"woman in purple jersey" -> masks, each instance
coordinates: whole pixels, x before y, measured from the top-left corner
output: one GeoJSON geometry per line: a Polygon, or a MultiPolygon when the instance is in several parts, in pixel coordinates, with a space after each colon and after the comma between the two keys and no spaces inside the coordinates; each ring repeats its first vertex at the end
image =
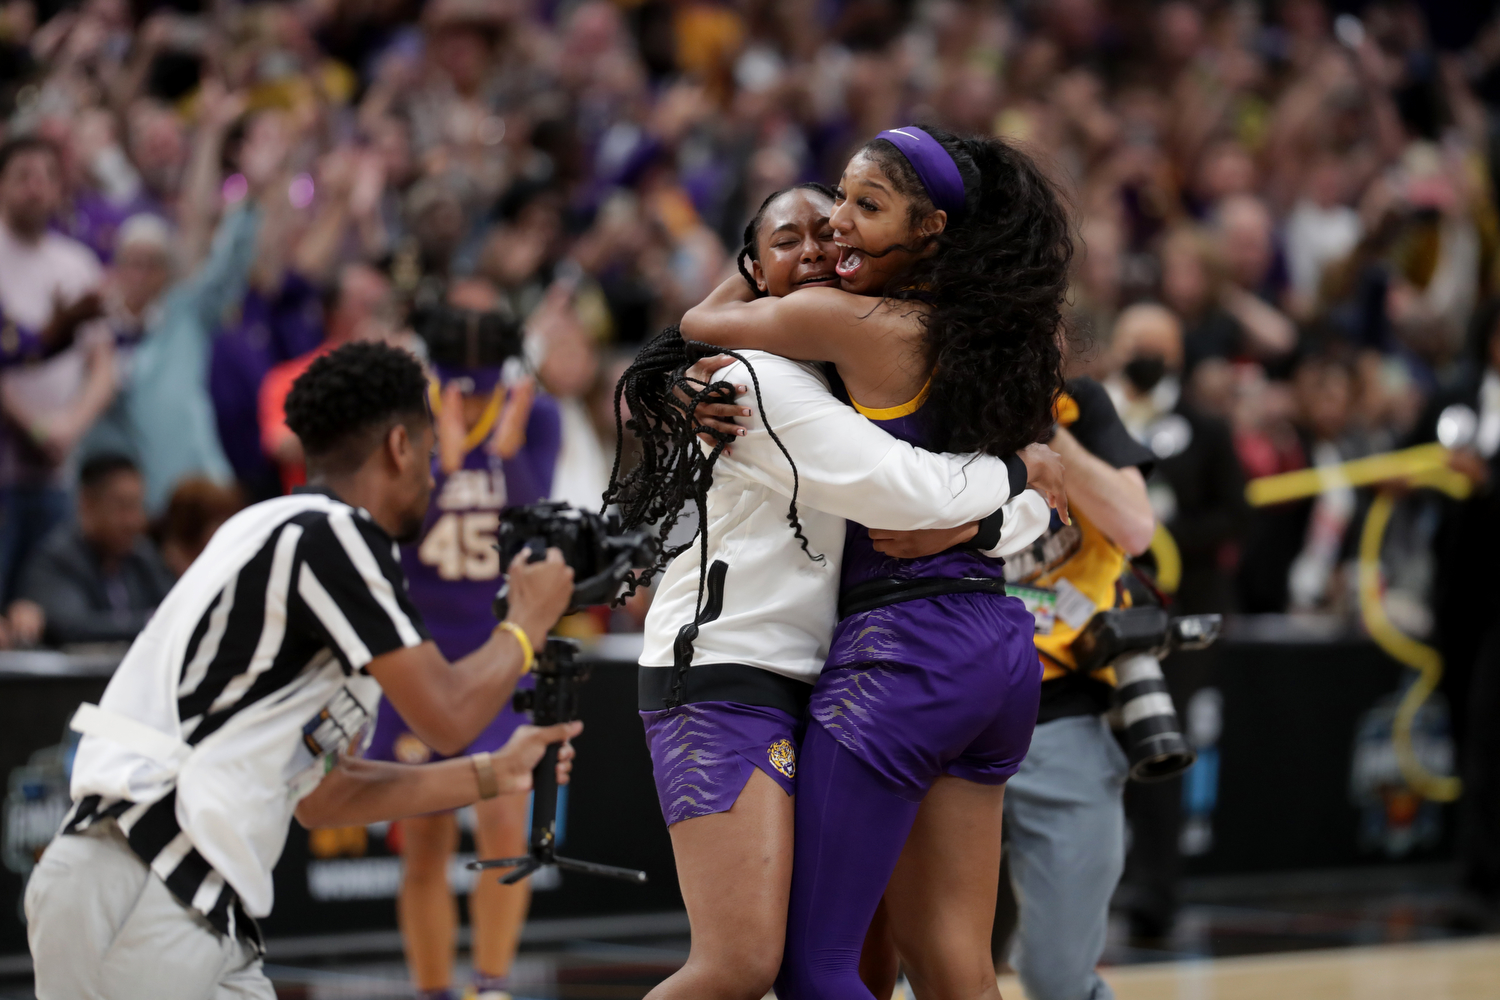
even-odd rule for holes
{"type": "MultiPolygon", "coordinates": [[[[791,871],[796,759],[813,682],[825,659],[833,626],[848,511],[859,510],[883,524],[961,524],[1004,503],[1005,535],[1013,541],[1046,525],[1046,503],[1024,494],[1025,462],[928,455],[894,441],[833,396],[826,378],[813,367],[763,355],[746,358],[739,403],[710,405],[707,414],[750,416],[749,402],[761,409],[750,429],[732,427],[733,460],[717,439],[701,450],[690,411],[699,391],[680,375],[694,355],[673,329],[644,346],[617,389],[644,449],[638,465],[613,479],[607,499],[618,498],[627,524],[658,523],[665,536],[684,503],[699,507],[701,549],[669,550],[647,622],[638,693],[662,812],[670,829],[682,891],[692,925],[692,950],[685,966],[649,994],[655,998],[758,1000],[773,984],[784,944],[791,871]],[[706,588],[697,566],[709,567],[706,588]]],[[[780,296],[835,284],[831,189],[809,183],[771,195],[748,224],[740,264],[748,288],[780,296]]]]}
{"type": "MultiPolygon", "coordinates": [[[[438,433],[438,454],[432,466],[436,484],[419,541],[400,553],[412,601],[419,608],[438,647],[450,660],[465,655],[485,643],[494,627],[490,604],[500,584],[501,567],[495,543],[501,508],[547,499],[560,446],[560,414],[551,397],[535,394],[529,381],[506,387],[499,365],[460,369],[435,364],[432,400],[438,433]]],[[[439,813],[400,821],[403,874],[398,911],[409,968],[422,1000],[457,1000],[451,983],[458,915],[446,872],[460,834],[454,813],[439,813]]],[[[492,877],[479,879],[469,897],[475,989],[482,1000],[509,997],[504,988],[529,903],[529,882],[505,887],[492,877]]],[[[480,858],[519,856],[527,851],[527,797],[502,796],[475,803],[475,851],[480,858]]],[[[382,699],[369,757],[411,764],[444,759],[413,734],[387,700],[382,699]]],[[[501,306],[497,291],[486,280],[461,279],[449,286],[449,305],[479,313],[492,312],[501,306]]],[[[526,718],[507,706],[462,754],[498,750],[526,718]]]]}
{"type": "MultiPolygon", "coordinates": [[[[921,542],[849,527],[843,567],[841,617],[826,666],[815,685],[799,767],[794,868],[783,969],[776,988],[783,1000],[871,998],[858,973],[861,948],[882,896],[887,899],[890,929],[920,996],[996,996],[988,943],[998,875],[1003,786],[1024,758],[1036,716],[1040,677],[1032,647],[1033,621],[1020,602],[1004,595],[1000,560],[953,550],[908,562],[891,556],[921,550],[921,542]]],[[[1072,248],[1066,215],[1051,186],[1028,157],[999,139],[962,139],[941,131],[908,127],[883,132],[858,152],[845,169],[831,221],[840,250],[840,289],[813,289],[787,298],[753,298],[740,280],[727,281],[682,321],[685,339],[834,363],[856,408],[895,435],[935,450],[1008,454],[1036,440],[1050,423],[1052,402],[1061,387],[1060,310],[1072,248]]]]}

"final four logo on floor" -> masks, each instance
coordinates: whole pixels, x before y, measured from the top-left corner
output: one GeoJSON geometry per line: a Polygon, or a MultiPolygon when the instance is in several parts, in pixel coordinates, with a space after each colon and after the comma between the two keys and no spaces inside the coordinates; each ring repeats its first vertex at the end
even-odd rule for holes
{"type": "Polygon", "coordinates": [[[27,876],[46,846],[56,833],[71,804],[69,782],[72,760],[79,738],[76,733],[65,731],[62,743],[34,751],[27,764],[13,768],[8,779],[8,791],[0,808],[0,859],[6,868],[23,877],[27,876]]]}
{"type": "Polygon", "coordinates": [[[788,739],[782,739],[772,743],[768,749],[768,758],[770,763],[781,773],[789,779],[795,777],[795,749],[788,739]]]}

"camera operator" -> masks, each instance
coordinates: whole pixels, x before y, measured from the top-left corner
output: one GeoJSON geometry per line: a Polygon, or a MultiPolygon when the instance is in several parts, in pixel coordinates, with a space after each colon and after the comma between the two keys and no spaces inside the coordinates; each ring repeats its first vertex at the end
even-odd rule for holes
{"type": "Polygon", "coordinates": [[[541,563],[518,558],[509,568],[510,615],[479,649],[451,665],[438,650],[410,599],[394,546],[421,528],[433,482],[429,463],[434,441],[426,377],[411,355],[380,343],[347,345],[313,362],[287,398],[287,418],[307,454],[310,486],[297,494],[256,504],[229,520],[167,597],[115,673],[98,707],[82,706],[72,725],[83,733],[72,772],[73,807],[30,878],[25,901],[39,1000],[232,995],[273,999],[255,921],[272,908],[272,873],[293,814],[306,825],[360,824],[447,809],[527,788],[547,745],[576,735],[579,724],[520,729],[501,752],[421,767],[359,760],[382,689],[427,746],[457,754],[496,716],[533,660],[532,636],[539,644],[571,600],[574,574],[554,548],[541,563]]]}
{"type": "Polygon", "coordinates": [[[1058,426],[1050,446],[1062,456],[1067,469],[1072,526],[1058,523],[1028,551],[1006,561],[1007,580],[1044,593],[1045,610],[1038,617],[1036,644],[1043,666],[1041,706],[1029,754],[1008,786],[1005,808],[1010,871],[1018,907],[1018,970],[1031,1000],[1102,1000],[1113,995],[1094,970],[1105,943],[1109,901],[1122,872],[1125,851],[1123,793],[1128,761],[1104,717],[1111,704],[1112,669],[1086,675],[1076,671],[1069,645],[1096,611],[1118,605],[1117,584],[1128,554],[1137,555],[1148,549],[1155,524],[1145,485],[1153,456],[1130,436],[1101,385],[1087,378],[1070,379],[1057,407],[1058,426]]]}

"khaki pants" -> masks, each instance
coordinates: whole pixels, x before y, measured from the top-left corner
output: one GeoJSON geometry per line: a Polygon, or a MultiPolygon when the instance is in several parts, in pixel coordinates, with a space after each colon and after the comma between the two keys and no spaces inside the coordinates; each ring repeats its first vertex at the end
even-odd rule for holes
{"type": "Polygon", "coordinates": [[[276,1000],[253,947],[218,933],[201,915],[184,906],[132,851],[113,821],[98,823],[82,835],[59,836],[50,843],[30,878],[24,898],[37,1000],[276,1000]]]}

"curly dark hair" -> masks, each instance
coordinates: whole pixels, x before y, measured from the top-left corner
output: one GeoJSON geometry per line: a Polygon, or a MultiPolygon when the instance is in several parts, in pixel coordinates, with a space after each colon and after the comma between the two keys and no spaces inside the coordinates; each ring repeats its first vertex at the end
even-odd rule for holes
{"type": "Polygon", "coordinates": [[[739,272],[749,285],[753,293],[759,297],[767,294],[760,291],[750,270],[746,267],[745,259],[759,263],[760,258],[759,241],[759,233],[766,211],[772,203],[787,193],[799,190],[809,190],[817,192],[832,200],[836,198],[836,192],[831,186],[817,182],[802,182],[776,191],[766,197],[745,227],[743,234],[743,244],[736,257],[736,264],[739,272]]]}
{"type": "MultiPolygon", "coordinates": [[[[921,317],[926,329],[926,353],[932,375],[929,398],[920,411],[928,437],[926,444],[936,450],[1008,455],[1037,440],[1052,423],[1053,402],[1063,386],[1061,341],[1064,330],[1062,310],[1074,248],[1068,214],[1058,193],[1029,156],[1001,138],[960,137],[939,128],[923,126],[952,156],[965,182],[965,211],[928,243],[935,251],[913,260],[890,297],[918,299],[931,306],[921,317]]],[[[935,209],[907,158],[891,142],[876,137],[862,147],[901,194],[910,199],[913,224],[935,209]]]]}
{"type": "Polygon", "coordinates": [[[428,381],[418,361],[406,350],[375,342],[349,343],[315,360],[293,384],[284,404],[287,426],[298,436],[309,461],[335,472],[351,471],[362,463],[375,445],[375,437],[396,423],[428,418],[428,381]]]}

